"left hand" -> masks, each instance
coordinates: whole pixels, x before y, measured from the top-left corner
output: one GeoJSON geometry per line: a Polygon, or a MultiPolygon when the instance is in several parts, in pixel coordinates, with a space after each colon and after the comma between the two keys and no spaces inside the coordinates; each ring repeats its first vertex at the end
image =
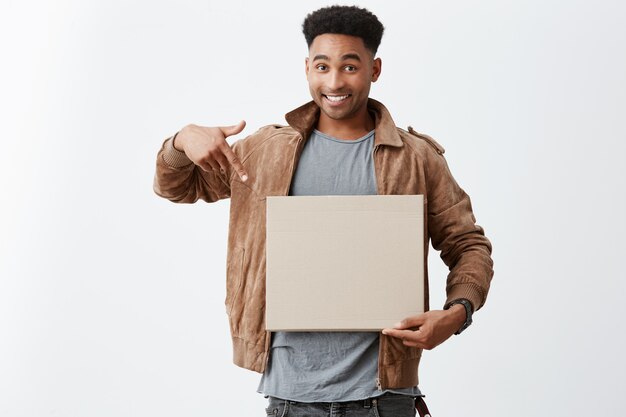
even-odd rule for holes
{"type": "Polygon", "coordinates": [[[462,305],[456,304],[447,310],[434,310],[415,316],[410,317],[403,320],[392,328],[383,329],[382,333],[389,336],[402,339],[404,345],[430,350],[442,343],[459,330],[465,321],[466,317],[465,309],[462,305]]]}

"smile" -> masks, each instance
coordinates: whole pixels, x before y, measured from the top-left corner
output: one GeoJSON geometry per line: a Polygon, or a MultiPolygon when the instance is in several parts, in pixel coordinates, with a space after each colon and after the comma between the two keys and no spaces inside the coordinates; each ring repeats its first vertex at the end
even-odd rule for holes
{"type": "Polygon", "coordinates": [[[331,102],[336,103],[338,103],[350,97],[350,94],[343,95],[339,96],[340,95],[334,95],[334,96],[322,94],[325,98],[331,102]]]}

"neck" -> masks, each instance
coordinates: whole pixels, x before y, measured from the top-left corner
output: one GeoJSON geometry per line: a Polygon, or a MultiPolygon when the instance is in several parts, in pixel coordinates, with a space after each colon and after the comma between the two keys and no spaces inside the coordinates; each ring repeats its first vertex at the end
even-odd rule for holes
{"type": "Polygon", "coordinates": [[[365,106],[362,111],[350,118],[337,120],[329,118],[324,112],[321,112],[317,125],[317,130],[325,134],[339,139],[348,140],[354,140],[362,137],[374,129],[375,125],[374,120],[365,106]]]}

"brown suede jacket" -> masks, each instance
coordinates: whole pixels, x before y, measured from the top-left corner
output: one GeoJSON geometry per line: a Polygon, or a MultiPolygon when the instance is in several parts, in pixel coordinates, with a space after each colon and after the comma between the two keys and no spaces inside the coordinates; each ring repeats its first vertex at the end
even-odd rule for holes
{"type": "MultiPolygon", "coordinates": [[[[288,196],[293,175],[305,142],[316,124],[320,110],[312,101],[285,115],[289,126],[272,125],[263,128],[232,146],[248,173],[248,180],[243,183],[233,169],[226,172],[206,172],[196,166],[182,153],[173,148],[171,137],[166,140],[158,154],[154,187],[155,193],[176,203],[192,203],[200,199],[211,202],[230,197],[230,218],[228,243],[226,304],[234,350],[234,364],[261,373],[265,370],[269,356],[271,335],[264,327],[266,269],[265,246],[266,196],[288,196]]],[[[441,257],[450,270],[447,280],[447,300],[468,299],[476,311],[484,304],[493,274],[490,243],[480,226],[476,225],[469,198],[452,177],[443,155],[444,149],[428,136],[397,128],[387,110],[380,102],[370,99],[367,106],[375,119],[375,142],[373,154],[378,191],[380,195],[419,194],[424,195],[425,213],[424,246],[427,250],[430,238],[434,248],[441,251],[441,257]]],[[[421,349],[404,346],[400,340],[380,334],[379,355],[379,389],[417,386],[421,349]]],[[[428,310],[428,276],[425,270],[425,305],[428,310]]]]}

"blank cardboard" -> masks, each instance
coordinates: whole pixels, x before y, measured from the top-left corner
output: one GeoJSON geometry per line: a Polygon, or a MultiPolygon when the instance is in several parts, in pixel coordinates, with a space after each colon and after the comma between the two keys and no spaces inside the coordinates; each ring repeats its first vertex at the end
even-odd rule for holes
{"type": "Polygon", "coordinates": [[[271,331],[377,331],[393,325],[404,318],[424,312],[424,246],[423,231],[424,207],[422,195],[361,196],[305,196],[267,197],[266,226],[266,328],[271,331]]]}

